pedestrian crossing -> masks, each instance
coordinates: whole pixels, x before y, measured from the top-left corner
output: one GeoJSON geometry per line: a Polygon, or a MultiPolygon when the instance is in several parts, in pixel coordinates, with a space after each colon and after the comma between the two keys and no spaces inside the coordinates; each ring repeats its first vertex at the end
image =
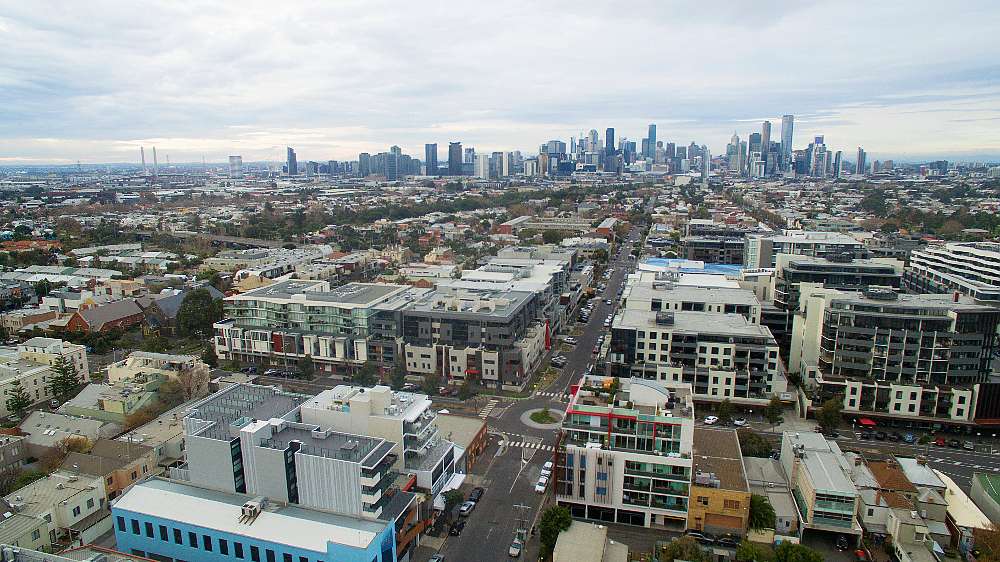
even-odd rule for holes
{"type": "Polygon", "coordinates": [[[535,393],[535,397],[551,397],[553,398],[558,397],[562,397],[564,393],[558,392],[544,392],[540,391],[535,393]]]}
{"type": "Polygon", "coordinates": [[[517,447],[529,449],[534,449],[547,452],[555,452],[555,446],[534,442],[518,441],[520,442],[511,442],[506,445],[509,447],[517,447]]]}
{"type": "Polygon", "coordinates": [[[479,413],[479,417],[482,419],[486,419],[497,405],[499,404],[499,400],[491,399],[481,410],[479,413]]]}

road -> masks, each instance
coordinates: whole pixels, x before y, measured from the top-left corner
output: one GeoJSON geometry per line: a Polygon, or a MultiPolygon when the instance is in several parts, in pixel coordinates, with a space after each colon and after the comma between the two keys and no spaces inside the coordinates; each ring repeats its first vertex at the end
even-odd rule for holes
{"type": "MultiPolygon", "coordinates": [[[[468,519],[463,533],[457,537],[448,537],[439,552],[448,560],[494,562],[509,561],[508,548],[515,534],[518,518],[527,517],[530,526],[540,514],[546,496],[533,492],[544,462],[553,459],[557,429],[532,427],[521,421],[528,412],[546,407],[561,411],[565,407],[564,394],[571,383],[577,380],[593,360],[592,350],[600,334],[604,333],[603,322],[613,307],[603,303],[603,298],[616,299],[617,292],[634,263],[628,260],[617,260],[608,264],[615,269],[608,281],[605,293],[595,298],[595,306],[575,348],[565,353],[568,361],[559,376],[546,387],[538,390],[530,398],[503,403],[497,401],[487,418],[490,430],[496,437],[496,444],[492,444],[487,456],[481,457],[471,479],[475,479],[486,491],[483,499],[468,519]]],[[[537,559],[538,541],[531,539],[522,555],[523,560],[537,559]]],[[[634,229],[620,247],[630,249],[632,242],[638,239],[639,229],[634,229]]],[[[427,558],[417,556],[417,562],[427,558]]],[[[462,487],[467,491],[472,485],[462,487]]]]}

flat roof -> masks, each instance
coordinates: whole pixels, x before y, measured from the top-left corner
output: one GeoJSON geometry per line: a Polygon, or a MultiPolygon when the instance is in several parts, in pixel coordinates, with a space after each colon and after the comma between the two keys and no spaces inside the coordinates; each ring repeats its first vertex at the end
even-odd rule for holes
{"type": "Polygon", "coordinates": [[[328,553],[328,541],[354,548],[364,549],[369,547],[378,535],[383,532],[389,523],[382,521],[362,519],[318,510],[270,502],[251,525],[240,523],[243,505],[254,498],[241,494],[228,494],[176,481],[154,478],[136,484],[113,504],[113,510],[124,510],[263,541],[320,553],[328,553]]]}
{"type": "Polygon", "coordinates": [[[193,405],[187,417],[212,423],[194,433],[199,436],[228,441],[237,434],[240,428],[254,420],[268,420],[274,418],[282,418],[306,401],[310,396],[280,391],[272,387],[246,384],[234,384],[215,393],[193,405]]]}
{"type": "Polygon", "coordinates": [[[918,459],[910,457],[902,457],[898,456],[894,457],[909,481],[917,487],[927,487],[939,489],[944,489],[946,486],[935,470],[929,467],[927,463],[918,461],[918,459]]]}
{"type": "MultiPolygon", "coordinates": [[[[364,468],[374,468],[392,449],[394,444],[384,439],[323,429],[314,425],[281,421],[272,437],[262,440],[261,446],[285,451],[292,441],[302,443],[299,452],[303,454],[360,463],[364,468]]],[[[278,420],[270,420],[259,423],[267,423],[275,425],[278,420]]]]}
{"type": "Polygon", "coordinates": [[[619,311],[615,318],[615,327],[643,329],[655,329],[667,331],[755,336],[773,339],[773,335],[766,326],[751,323],[744,315],[712,312],[671,311],[674,319],[672,324],[656,324],[656,311],[626,309],[619,311]]]}
{"type": "Polygon", "coordinates": [[[419,297],[408,306],[408,311],[427,313],[437,313],[454,316],[509,318],[526,305],[528,301],[534,297],[534,292],[500,289],[495,289],[466,287],[460,288],[440,287],[419,297]],[[483,301],[488,301],[492,302],[492,307],[476,306],[483,301]],[[457,307],[454,311],[449,306],[457,300],[457,307]]]}
{"type": "Polygon", "coordinates": [[[737,433],[734,429],[711,428],[698,426],[694,428],[693,449],[693,473],[714,474],[719,481],[721,489],[748,492],[749,488],[741,454],[737,433]]]}

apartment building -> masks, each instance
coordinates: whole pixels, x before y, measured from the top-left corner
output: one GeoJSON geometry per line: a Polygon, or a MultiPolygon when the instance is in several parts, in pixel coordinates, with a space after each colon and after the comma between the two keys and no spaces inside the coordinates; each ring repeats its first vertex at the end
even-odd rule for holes
{"type": "Polygon", "coordinates": [[[104,486],[100,478],[95,478],[70,471],[58,470],[7,495],[4,500],[11,506],[13,513],[30,518],[37,523],[38,536],[33,535],[36,544],[26,546],[50,550],[54,544],[72,537],[91,542],[108,529],[99,524],[108,517],[104,486]]]}
{"type": "Polygon", "coordinates": [[[352,372],[369,360],[384,368],[390,368],[396,360],[402,334],[401,311],[410,303],[429,291],[404,285],[351,283],[335,288],[325,281],[286,280],[226,298],[224,303],[226,319],[215,324],[215,351],[220,358],[250,363],[294,366],[306,357],[311,358],[317,373],[343,375],[352,372]]]}
{"type": "Polygon", "coordinates": [[[229,272],[235,272],[239,270],[249,270],[259,272],[270,278],[293,272],[297,265],[325,258],[334,252],[330,246],[318,245],[292,249],[269,249],[225,250],[213,257],[207,258],[202,264],[202,269],[229,272]]]}
{"type": "Polygon", "coordinates": [[[891,290],[872,288],[860,293],[815,288],[803,299],[793,323],[790,365],[819,391],[819,401],[835,395],[843,395],[845,412],[862,412],[869,416],[908,419],[925,423],[944,421],[968,423],[975,419],[980,387],[988,381],[997,342],[996,328],[1000,322],[1000,309],[974,303],[973,299],[956,295],[901,295],[891,290]]]}
{"type": "Polygon", "coordinates": [[[848,235],[836,232],[804,231],[785,230],[782,234],[751,234],[746,237],[743,258],[743,265],[750,269],[775,267],[778,254],[791,254],[815,257],[850,255],[854,257],[866,257],[866,250],[862,242],[848,235]]]}
{"type": "Polygon", "coordinates": [[[932,244],[920,249],[914,249],[910,255],[910,266],[903,278],[903,285],[912,292],[929,293],[945,293],[958,292],[986,304],[1000,305],[1000,243],[990,242],[949,242],[932,244]]]}
{"type": "Polygon", "coordinates": [[[534,292],[464,288],[448,286],[426,293],[410,302],[402,311],[402,334],[405,365],[409,373],[417,375],[438,374],[446,381],[475,378],[485,387],[500,390],[521,390],[534,370],[538,368],[550,341],[550,331],[539,319],[539,301],[534,292]]]}
{"type": "Polygon", "coordinates": [[[688,528],[717,535],[744,536],[748,526],[751,493],[736,430],[698,426],[694,431],[693,444],[693,473],[689,499],[688,528]]]}
{"type": "Polygon", "coordinates": [[[554,473],[556,500],[577,518],[665,529],[684,529],[688,521],[693,462],[694,409],[690,386],[638,379],[586,376],[571,387],[571,395],[562,426],[554,473]]]}
{"type": "Polygon", "coordinates": [[[110,364],[107,368],[109,383],[113,384],[152,380],[160,377],[180,383],[193,398],[208,394],[209,366],[198,357],[191,355],[169,354],[135,351],[123,360],[110,364]]]}
{"type": "Polygon", "coordinates": [[[464,465],[463,452],[450,441],[442,437],[437,424],[437,415],[428,396],[423,394],[395,391],[381,385],[370,388],[341,385],[306,400],[301,406],[301,421],[333,430],[378,438],[390,444],[391,465],[397,472],[416,474],[416,485],[436,496],[464,465]]]}
{"type": "Polygon", "coordinates": [[[849,464],[837,444],[818,433],[809,432],[805,433],[783,432],[780,459],[784,471],[787,476],[803,529],[810,529],[860,537],[862,530],[856,515],[858,511],[858,492],[849,474],[849,464]]]}
{"type": "Polygon", "coordinates": [[[622,292],[621,305],[622,309],[645,311],[655,311],[710,312],[741,315],[753,324],[761,324],[761,303],[752,291],[727,284],[718,285],[702,279],[702,275],[685,275],[670,271],[641,271],[627,278],[622,292]]]}
{"type": "Polygon", "coordinates": [[[710,263],[733,264],[743,264],[745,239],[741,237],[693,236],[686,236],[681,241],[681,257],[690,260],[710,263]]]}
{"type": "MultiPolygon", "coordinates": [[[[16,348],[4,347],[0,348],[0,388],[3,392],[3,397],[8,396],[15,381],[25,390],[33,403],[43,402],[53,398],[49,386],[52,368],[58,358],[63,357],[73,365],[82,384],[89,379],[89,366],[85,347],[53,338],[36,337],[19,344],[16,348]]],[[[0,417],[6,417],[11,415],[4,398],[0,403],[0,417]]]]}

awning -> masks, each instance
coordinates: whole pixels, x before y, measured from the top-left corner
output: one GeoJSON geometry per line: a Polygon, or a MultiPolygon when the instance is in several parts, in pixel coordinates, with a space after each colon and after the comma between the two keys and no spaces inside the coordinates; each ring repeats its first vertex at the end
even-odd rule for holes
{"type": "Polygon", "coordinates": [[[465,480],[466,474],[462,473],[454,473],[444,485],[439,493],[435,497],[433,501],[433,508],[442,511],[445,509],[446,505],[444,495],[446,492],[454,489],[458,489],[465,480]]]}
{"type": "Polygon", "coordinates": [[[858,420],[858,424],[864,426],[868,427],[872,427],[876,426],[876,422],[875,421],[868,418],[862,418],[858,420]]]}

